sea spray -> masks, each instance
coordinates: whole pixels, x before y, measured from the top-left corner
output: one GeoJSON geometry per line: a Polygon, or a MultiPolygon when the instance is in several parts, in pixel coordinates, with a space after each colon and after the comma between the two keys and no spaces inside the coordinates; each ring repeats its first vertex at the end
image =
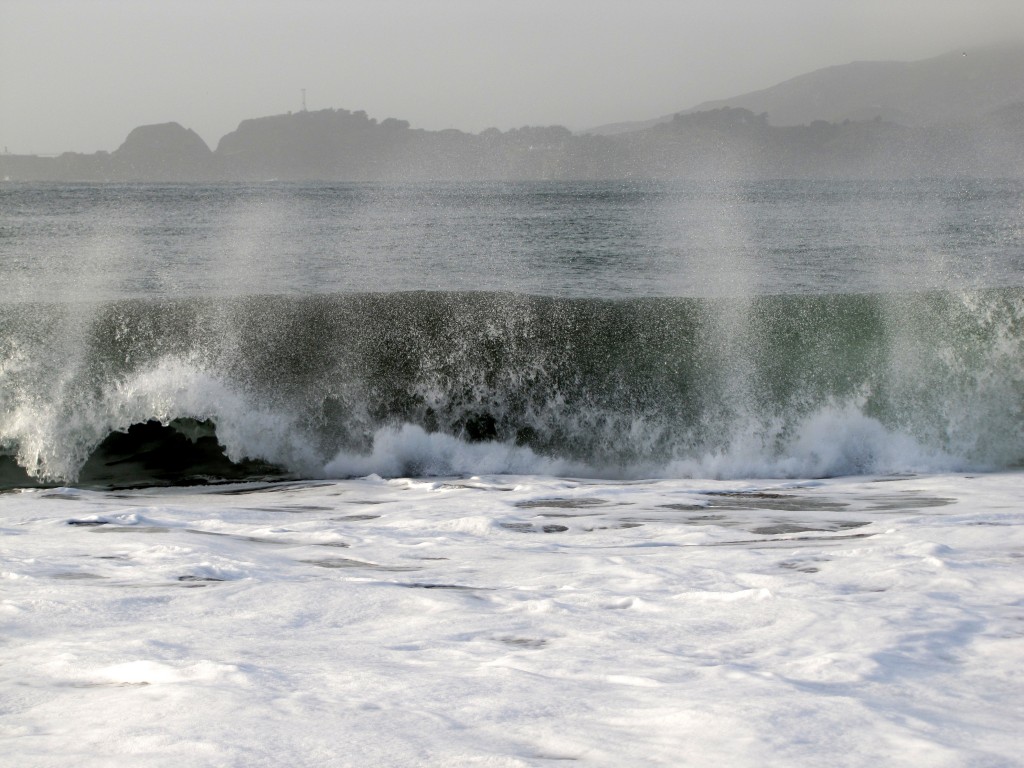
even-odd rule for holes
{"type": "Polygon", "coordinates": [[[4,342],[2,439],[5,450],[33,477],[56,482],[71,481],[107,435],[147,421],[210,420],[229,458],[267,461],[301,477],[371,471],[390,474],[490,471],[571,468],[577,474],[625,476],[711,473],[716,476],[807,475],[1014,466],[1024,455],[1024,334],[1024,292],[1005,290],[913,294],[777,296],[731,299],[561,299],[490,293],[412,293],[249,297],[231,300],[130,300],[93,305],[80,335],[68,335],[67,306],[11,305],[1,308],[4,342]]]}

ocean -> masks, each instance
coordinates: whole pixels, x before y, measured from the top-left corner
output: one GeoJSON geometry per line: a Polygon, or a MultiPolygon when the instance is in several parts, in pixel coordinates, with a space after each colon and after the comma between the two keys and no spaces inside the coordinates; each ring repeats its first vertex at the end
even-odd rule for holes
{"type": "Polygon", "coordinates": [[[545,765],[565,759],[593,765],[1014,765],[1024,747],[1013,713],[1023,709],[1024,559],[1024,181],[932,178],[905,182],[839,181],[365,184],[0,184],[0,627],[3,752],[22,765],[316,765],[545,765]]]}

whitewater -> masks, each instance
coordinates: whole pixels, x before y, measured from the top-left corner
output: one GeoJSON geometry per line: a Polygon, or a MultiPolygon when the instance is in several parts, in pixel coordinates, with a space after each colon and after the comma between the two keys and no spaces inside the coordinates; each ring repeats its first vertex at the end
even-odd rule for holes
{"type": "Polygon", "coordinates": [[[156,766],[581,765],[1019,766],[1024,622],[1024,485],[1024,185],[1017,181],[952,179],[899,182],[368,184],[0,184],[0,637],[0,750],[11,765],[156,766]]]}

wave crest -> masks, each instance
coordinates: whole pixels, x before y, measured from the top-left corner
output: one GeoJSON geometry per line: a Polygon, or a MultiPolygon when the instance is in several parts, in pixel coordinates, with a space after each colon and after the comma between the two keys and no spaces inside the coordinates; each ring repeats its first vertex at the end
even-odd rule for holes
{"type": "Polygon", "coordinates": [[[890,296],[761,297],[747,302],[691,299],[573,300],[498,294],[397,294],[300,297],[252,297],[229,301],[117,302],[89,307],[0,307],[0,340],[7,353],[0,368],[0,447],[31,475],[46,481],[73,482],[107,436],[152,421],[167,425],[184,418],[215,423],[217,441],[231,462],[262,461],[301,477],[367,474],[537,473],[612,476],[803,476],[1008,467],[1024,458],[1024,292],[1016,290],[890,296]]]}

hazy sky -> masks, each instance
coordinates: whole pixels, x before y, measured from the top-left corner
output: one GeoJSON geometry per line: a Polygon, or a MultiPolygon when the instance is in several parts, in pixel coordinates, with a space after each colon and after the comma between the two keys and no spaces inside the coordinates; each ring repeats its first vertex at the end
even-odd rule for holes
{"type": "Polygon", "coordinates": [[[301,109],[301,89],[306,88],[308,108],[363,109],[375,118],[398,117],[428,130],[452,127],[474,132],[490,127],[561,124],[575,129],[672,113],[704,101],[762,88],[813,69],[860,59],[916,59],[995,40],[1024,37],[1024,0],[287,0],[0,0],[0,147],[16,153],[115,150],[134,126],[174,120],[197,131],[212,147],[242,119],[301,109]]]}

